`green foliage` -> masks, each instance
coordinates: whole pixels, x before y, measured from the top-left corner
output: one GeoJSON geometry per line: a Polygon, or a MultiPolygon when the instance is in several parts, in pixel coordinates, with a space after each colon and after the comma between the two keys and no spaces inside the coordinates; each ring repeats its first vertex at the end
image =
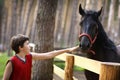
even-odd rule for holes
{"type": "Polygon", "coordinates": [[[0,80],[2,78],[6,64],[7,61],[9,57],[8,58],[7,54],[4,53],[0,53],[0,80]]]}
{"type": "Polygon", "coordinates": [[[4,4],[4,0],[0,0],[0,6],[4,4]]]}
{"type": "Polygon", "coordinates": [[[84,71],[84,69],[80,67],[76,66],[74,66],[74,71],[84,71]]]}
{"type": "MultiPolygon", "coordinates": [[[[55,59],[54,64],[62,69],[64,69],[65,65],[65,62],[60,60],[60,59],[55,58],[54,61],[55,59]]],[[[84,69],[80,67],[76,66],[74,66],[74,71],[83,71],[84,69]]]]}

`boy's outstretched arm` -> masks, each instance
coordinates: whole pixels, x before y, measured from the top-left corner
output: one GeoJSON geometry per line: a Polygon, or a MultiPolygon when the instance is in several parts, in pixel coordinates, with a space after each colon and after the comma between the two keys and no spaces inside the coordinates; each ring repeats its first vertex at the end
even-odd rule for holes
{"type": "Polygon", "coordinates": [[[36,60],[49,59],[54,57],[60,54],[67,52],[71,52],[77,49],[79,46],[74,46],[76,47],[69,48],[58,50],[53,51],[44,53],[39,53],[41,54],[31,52],[32,56],[33,59],[36,60]]]}

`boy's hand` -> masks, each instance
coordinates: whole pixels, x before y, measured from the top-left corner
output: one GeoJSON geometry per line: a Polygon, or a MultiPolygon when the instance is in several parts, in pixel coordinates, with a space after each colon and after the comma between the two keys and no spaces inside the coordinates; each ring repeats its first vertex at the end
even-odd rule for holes
{"type": "Polygon", "coordinates": [[[79,48],[79,46],[74,46],[76,47],[69,48],[69,52],[71,52],[79,48]]]}

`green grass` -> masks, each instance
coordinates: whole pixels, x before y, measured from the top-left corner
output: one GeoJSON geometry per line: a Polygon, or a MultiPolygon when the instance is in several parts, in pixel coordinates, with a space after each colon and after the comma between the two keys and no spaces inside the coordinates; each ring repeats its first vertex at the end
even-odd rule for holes
{"type": "Polygon", "coordinates": [[[0,53],[0,80],[3,76],[3,75],[6,63],[9,57],[8,58],[7,54],[3,53],[5,54],[1,53],[3,54],[0,53]]]}
{"type": "MultiPolygon", "coordinates": [[[[54,64],[62,69],[64,69],[65,66],[65,62],[63,61],[58,60],[60,59],[55,58],[54,61],[55,59],[54,64]]],[[[74,66],[74,71],[84,71],[84,69],[80,67],[76,66],[74,66]]]]}

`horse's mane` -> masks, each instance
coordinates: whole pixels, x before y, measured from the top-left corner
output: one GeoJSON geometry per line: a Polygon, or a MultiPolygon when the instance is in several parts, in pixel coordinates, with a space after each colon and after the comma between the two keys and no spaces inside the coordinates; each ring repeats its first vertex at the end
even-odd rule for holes
{"type": "Polygon", "coordinates": [[[103,27],[100,21],[99,22],[99,18],[97,21],[98,25],[98,36],[97,41],[101,43],[97,43],[99,44],[102,43],[102,45],[106,50],[110,49],[108,50],[113,50],[116,54],[117,49],[113,41],[111,41],[109,37],[107,35],[104,29],[103,28],[103,27]]]}

